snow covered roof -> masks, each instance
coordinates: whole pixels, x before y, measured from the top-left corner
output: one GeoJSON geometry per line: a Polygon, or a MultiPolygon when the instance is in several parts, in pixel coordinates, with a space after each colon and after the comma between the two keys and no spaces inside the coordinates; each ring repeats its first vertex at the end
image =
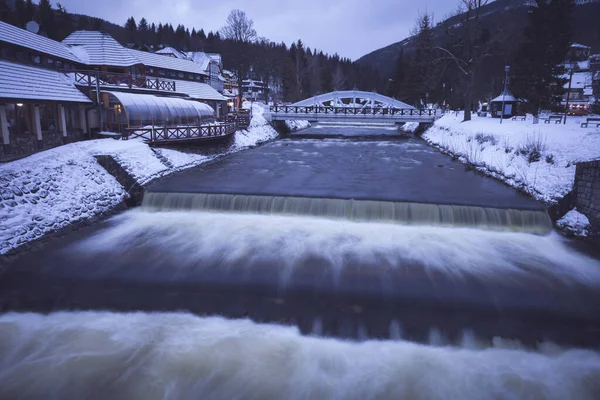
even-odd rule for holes
{"type": "Polygon", "coordinates": [[[71,51],[68,46],[60,42],[55,41],[42,36],[0,21],[0,41],[10,43],[19,46],[28,48],[39,52],[75,62],[81,62],[71,51]]]}
{"type": "Polygon", "coordinates": [[[222,58],[221,54],[217,53],[207,53],[208,58],[209,57],[220,65],[222,64],[222,58]]]}
{"type": "Polygon", "coordinates": [[[18,64],[0,60],[0,98],[11,99],[36,100],[49,100],[69,102],[91,103],[91,100],[76,88],[74,84],[65,74],[55,71],[18,64]]]}
{"type": "Polygon", "coordinates": [[[573,43],[572,42],[571,47],[574,48],[591,49],[591,48],[592,47],[588,46],[581,44],[577,43],[573,43]]]}
{"type": "Polygon", "coordinates": [[[209,67],[209,65],[212,59],[205,53],[203,52],[188,52],[187,54],[194,63],[198,64],[203,71],[207,71],[209,67]]]}
{"type": "MultiPolygon", "coordinates": [[[[577,72],[573,74],[571,82],[571,89],[583,89],[588,86],[592,84],[592,72],[577,72]]],[[[564,85],[564,89],[568,89],[569,85],[569,74],[563,75],[563,77],[568,80],[564,85]]]]}
{"type": "Polygon", "coordinates": [[[507,90],[507,91],[502,93],[497,97],[490,101],[491,102],[503,102],[501,101],[508,102],[516,102],[520,101],[516,98],[507,90]]]}
{"type": "MultiPolygon", "coordinates": [[[[190,98],[200,100],[219,101],[223,101],[228,100],[208,84],[204,83],[180,80],[175,80],[176,89],[178,93],[184,93],[190,96],[190,98]]],[[[147,77],[150,79],[158,79],[154,77],[147,77]]]]}
{"type": "Polygon", "coordinates": [[[63,40],[63,43],[72,46],[76,46],[73,51],[89,65],[103,65],[127,67],[141,63],[141,62],[131,55],[125,48],[109,35],[103,32],[95,31],[76,31],[63,40]]]}
{"type": "Polygon", "coordinates": [[[163,55],[136,50],[128,49],[132,57],[134,57],[141,61],[141,63],[147,66],[166,69],[198,74],[207,75],[205,71],[198,65],[191,60],[175,58],[176,57],[168,57],[163,55]]]}
{"type": "Polygon", "coordinates": [[[181,59],[190,60],[188,56],[172,47],[169,46],[155,52],[156,54],[167,55],[172,55],[173,57],[181,59]]]}

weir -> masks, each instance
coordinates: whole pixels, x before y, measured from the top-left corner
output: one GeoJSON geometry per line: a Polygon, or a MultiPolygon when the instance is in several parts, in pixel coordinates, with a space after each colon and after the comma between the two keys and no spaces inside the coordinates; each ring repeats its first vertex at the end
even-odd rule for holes
{"type": "Polygon", "coordinates": [[[466,227],[502,231],[524,232],[544,235],[551,231],[552,223],[547,213],[542,210],[525,210],[470,206],[367,200],[281,196],[247,195],[241,194],[146,192],[141,208],[151,211],[187,210],[202,211],[222,211],[238,213],[247,213],[293,215],[345,219],[358,222],[378,222],[447,227],[466,227]]]}

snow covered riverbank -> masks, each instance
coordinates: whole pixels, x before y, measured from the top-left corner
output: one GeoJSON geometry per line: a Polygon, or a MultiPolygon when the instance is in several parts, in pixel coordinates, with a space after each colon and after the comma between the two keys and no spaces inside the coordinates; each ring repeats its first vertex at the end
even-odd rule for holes
{"type": "Polygon", "coordinates": [[[581,128],[580,124],[585,118],[569,117],[566,125],[548,124],[541,123],[534,126],[530,117],[525,121],[504,120],[502,125],[499,119],[486,118],[474,116],[472,121],[462,123],[462,114],[457,116],[451,113],[444,116],[425,132],[423,138],[432,145],[458,158],[463,162],[473,165],[480,171],[502,180],[512,186],[520,189],[549,204],[555,203],[572,190],[574,182],[576,163],[600,158],[600,128],[581,128]]]}
{"type": "MultiPolygon", "coordinates": [[[[0,255],[26,243],[40,238],[46,234],[83,220],[104,215],[126,199],[129,188],[122,187],[112,175],[99,165],[94,156],[99,155],[110,155],[133,177],[142,185],[156,178],[212,160],[219,155],[209,156],[185,153],[169,149],[153,149],[141,141],[133,140],[125,141],[109,139],[73,143],[35,154],[23,159],[0,165],[0,255]]],[[[258,104],[253,104],[253,119],[248,130],[236,132],[232,146],[221,155],[236,152],[275,138],[277,134],[262,116],[263,108],[258,104]]]]}

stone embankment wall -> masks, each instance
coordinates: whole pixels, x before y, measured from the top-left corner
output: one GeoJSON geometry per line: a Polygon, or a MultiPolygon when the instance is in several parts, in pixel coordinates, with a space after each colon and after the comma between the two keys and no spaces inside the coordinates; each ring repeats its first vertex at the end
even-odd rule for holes
{"type": "Polygon", "coordinates": [[[576,168],[576,172],[574,190],[574,200],[577,210],[587,216],[594,231],[600,232],[600,160],[578,163],[576,168]]]}

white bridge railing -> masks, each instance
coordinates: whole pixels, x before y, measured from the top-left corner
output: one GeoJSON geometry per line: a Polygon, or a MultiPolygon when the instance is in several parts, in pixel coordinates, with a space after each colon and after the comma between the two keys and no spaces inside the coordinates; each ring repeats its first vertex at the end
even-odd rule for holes
{"type": "Polygon", "coordinates": [[[316,121],[321,120],[336,120],[340,119],[357,120],[380,120],[400,122],[434,122],[436,118],[437,110],[431,109],[426,109],[422,110],[413,108],[375,107],[345,107],[323,106],[302,106],[287,105],[283,106],[270,106],[271,119],[275,121],[280,120],[307,119],[316,121]]]}

